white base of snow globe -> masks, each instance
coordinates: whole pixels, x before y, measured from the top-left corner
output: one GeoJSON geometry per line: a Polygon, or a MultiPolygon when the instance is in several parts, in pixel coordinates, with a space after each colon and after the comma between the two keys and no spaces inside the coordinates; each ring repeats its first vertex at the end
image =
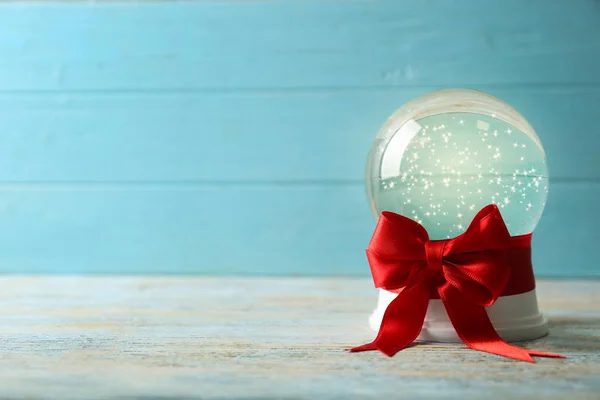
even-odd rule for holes
{"type": "MultiPolygon", "coordinates": [[[[494,304],[486,309],[492,323],[499,335],[507,342],[523,341],[536,339],[544,336],[548,333],[547,320],[538,310],[536,291],[532,291],[516,295],[500,297],[494,304]]],[[[441,300],[431,298],[422,331],[417,341],[455,343],[461,342],[451,323],[441,300]]],[[[383,290],[380,290],[377,308],[369,318],[369,324],[373,330],[378,331],[386,308],[397,294],[383,290]]]]}

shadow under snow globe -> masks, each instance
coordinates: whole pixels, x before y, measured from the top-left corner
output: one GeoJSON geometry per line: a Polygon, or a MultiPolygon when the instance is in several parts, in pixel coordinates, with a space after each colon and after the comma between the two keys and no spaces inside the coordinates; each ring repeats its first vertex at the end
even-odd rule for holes
{"type": "MultiPolygon", "coordinates": [[[[475,215],[488,204],[497,204],[511,236],[530,234],[538,223],[546,203],[549,180],[544,149],[533,128],[515,109],[493,96],[473,90],[453,89],[431,93],[406,103],[389,118],[376,136],[368,158],[366,177],[367,194],[373,214],[377,219],[382,211],[390,211],[412,219],[426,228],[432,241],[453,238],[464,232],[475,215]]],[[[512,341],[527,340],[544,336],[547,332],[547,322],[538,309],[536,293],[534,289],[529,292],[501,297],[486,310],[495,329],[504,340],[512,341]]],[[[440,300],[431,298],[423,327],[418,339],[423,341],[456,342],[460,341],[440,300]]],[[[385,310],[397,294],[381,289],[377,307],[370,318],[371,328],[378,330],[385,310]]]]}

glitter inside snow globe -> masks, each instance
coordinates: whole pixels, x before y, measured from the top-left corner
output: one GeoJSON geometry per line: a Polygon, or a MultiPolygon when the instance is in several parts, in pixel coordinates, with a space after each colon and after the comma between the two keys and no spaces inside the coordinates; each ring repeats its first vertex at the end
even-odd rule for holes
{"type": "MultiPolygon", "coordinates": [[[[536,133],[523,116],[509,105],[490,95],[473,90],[454,89],[435,92],[410,101],[393,113],[376,136],[368,158],[366,178],[367,193],[373,214],[377,218],[382,211],[391,211],[415,220],[426,228],[432,240],[452,238],[464,232],[475,215],[485,206],[493,203],[498,206],[511,236],[525,235],[533,231],[541,216],[547,199],[549,181],[545,153],[536,133]]],[[[547,333],[546,319],[539,313],[535,290],[517,295],[500,297],[487,311],[496,330],[506,340],[525,340],[540,337],[547,333]]],[[[449,342],[460,342],[440,300],[432,299],[419,340],[449,342]]],[[[397,294],[380,290],[378,306],[370,318],[370,326],[378,331],[385,309],[397,294]]]]}

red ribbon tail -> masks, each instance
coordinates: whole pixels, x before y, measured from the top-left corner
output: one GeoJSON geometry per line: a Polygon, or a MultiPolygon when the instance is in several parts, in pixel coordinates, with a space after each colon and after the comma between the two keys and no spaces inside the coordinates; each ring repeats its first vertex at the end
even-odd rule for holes
{"type": "Polygon", "coordinates": [[[529,354],[532,356],[542,357],[551,358],[563,358],[561,359],[567,358],[564,356],[559,354],[543,352],[528,350],[529,354]]]}
{"type": "Polygon", "coordinates": [[[510,344],[504,341],[495,330],[484,307],[473,303],[467,300],[457,289],[447,283],[438,291],[448,313],[450,319],[458,335],[467,346],[473,349],[517,360],[533,363],[535,362],[532,356],[560,358],[564,358],[563,356],[556,354],[527,350],[510,344]]]}
{"type": "Polygon", "coordinates": [[[429,301],[429,287],[422,280],[420,282],[405,288],[398,295],[388,306],[384,314],[378,335],[375,340],[371,343],[349,349],[350,352],[357,352],[373,350],[378,350],[388,356],[392,356],[412,343],[418,336],[422,328],[429,301]]]}
{"type": "Polygon", "coordinates": [[[346,351],[351,352],[359,352],[368,351],[377,350],[377,347],[374,341],[370,343],[359,346],[354,347],[349,349],[346,349],[346,351]]]}

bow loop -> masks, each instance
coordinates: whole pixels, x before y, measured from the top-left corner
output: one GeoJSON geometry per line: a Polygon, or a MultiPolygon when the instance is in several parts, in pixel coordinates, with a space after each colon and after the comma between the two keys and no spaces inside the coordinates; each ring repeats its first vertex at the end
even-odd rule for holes
{"type": "Polygon", "coordinates": [[[511,242],[511,238],[497,206],[493,204],[485,207],[475,216],[465,232],[448,242],[444,256],[446,261],[444,268],[444,277],[447,283],[455,287],[474,303],[483,306],[491,306],[501,294],[509,279],[511,270],[509,263],[508,252],[511,242]]]}
{"type": "Polygon", "coordinates": [[[478,212],[473,219],[464,233],[448,241],[446,248],[447,254],[458,254],[482,252],[495,251],[505,251],[509,249],[511,242],[511,237],[499,210],[495,204],[490,204],[478,212]]]}
{"type": "Polygon", "coordinates": [[[427,232],[421,225],[403,216],[389,212],[382,212],[366,252],[373,278],[376,287],[388,290],[395,290],[406,286],[411,276],[415,274],[418,269],[425,266],[425,254],[424,245],[429,239],[427,232]]]}

